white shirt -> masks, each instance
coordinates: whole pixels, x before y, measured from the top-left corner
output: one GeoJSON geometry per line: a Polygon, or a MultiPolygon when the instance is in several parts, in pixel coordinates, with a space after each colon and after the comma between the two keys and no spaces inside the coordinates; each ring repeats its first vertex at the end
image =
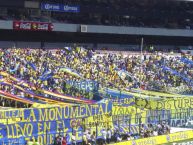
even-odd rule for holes
{"type": "Polygon", "coordinates": [[[74,135],[73,134],[71,138],[73,143],[73,141],[76,141],[76,136],[74,135]]]}
{"type": "Polygon", "coordinates": [[[107,140],[106,139],[107,137],[107,133],[106,130],[103,130],[102,133],[103,139],[107,140]]]}
{"type": "Polygon", "coordinates": [[[109,130],[107,131],[108,137],[109,138],[111,138],[112,134],[111,136],[111,131],[109,130]]]}
{"type": "Polygon", "coordinates": [[[24,98],[25,97],[23,92],[21,92],[21,97],[24,98]]]}
{"type": "Polygon", "coordinates": [[[87,140],[91,140],[91,134],[87,134],[87,140]]]}

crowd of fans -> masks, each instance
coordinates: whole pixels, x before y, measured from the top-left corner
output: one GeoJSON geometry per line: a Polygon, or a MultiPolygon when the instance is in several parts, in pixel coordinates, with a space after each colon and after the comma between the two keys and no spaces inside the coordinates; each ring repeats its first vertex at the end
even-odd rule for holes
{"type": "MultiPolygon", "coordinates": [[[[83,134],[82,138],[82,142],[76,140],[76,132],[72,133],[71,140],[71,144],[76,145],[80,144],[83,145],[99,145],[110,144],[124,141],[128,141],[138,139],[151,137],[159,135],[165,135],[170,134],[170,127],[164,120],[163,122],[157,125],[150,124],[146,125],[145,124],[141,124],[139,128],[139,133],[134,134],[123,132],[118,128],[120,127],[112,128],[105,128],[102,130],[101,131],[101,136],[99,137],[98,138],[95,131],[91,132],[90,130],[86,130],[83,134]]],[[[53,145],[66,145],[70,143],[68,142],[67,141],[68,135],[67,135],[64,137],[60,135],[56,137],[55,137],[53,145]]]]}
{"type": "MultiPolygon", "coordinates": [[[[55,139],[54,139],[54,144],[53,145],[67,145],[67,140],[66,140],[66,137],[63,137],[59,135],[59,136],[55,137],[55,139]]],[[[72,135],[72,138],[75,139],[75,136],[74,135],[72,135]]],[[[73,141],[72,142],[73,142],[73,141]]],[[[72,143],[73,144],[73,143],[72,143]]]]}
{"type": "MultiPolygon", "coordinates": [[[[100,1],[102,0],[89,1],[85,0],[81,1],[79,0],[69,1],[63,0],[65,1],[55,1],[55,3],[60,3],[72,5],[76,5],[80,6],[80,13],[72,13],[50,12],[48,16],[48,12],[42,12],[41,16],[39,15],[35,16],[34,12],[35,10],[26,9],[20,8],[22,9],[14,8],[7,8],[6,11],[7,15],[1,16],[0,15],[0,19],[12,19],[28,21],[56,22],[66,23],[85,24],[105,25],[126,26],[149,27],[153,27],[158,28],[160,27],[165,28],[172,28],[191,29],[193,28],[192,21],[192,3],[187,1],[174,1],[166,0],[162,1],[148,0],[139,1],[123,0],[125,1],[110,0],[100,1]]],[[[44,1],[42,2],[53,3],[53,1],[44,1]]]]}
{"type": "MultiPolygon", "coordinates": [[[[152,90],[164,92],[168,91],[168,88],[176,88],[184,86],[184,91],[183,89],[178,92],[191,94],[192,90],[193,68],[191,63],[186,63],[181,61],[182,56],[178,55],[160,53],[144,53],[142,57],[138,54],[115,54],[109,53],[101,54],[79,47],[75,47],[70,50],[64,49],[51,50],[33,49],[0,49],[0,71],[8,73],[15,77],[25,81],[33,86],[37,87],[37,92],[34,93],[42,94],[38,90],[42,89],[48,90],[56,93],[68,95],[81,98],[93,99],[95,93],[77,89],[76,87],[70,85],[66,82],[70,81],[91,80],[99,83],[99,89],[104,88],[110,88],[122,90],[131,90],[134,88],[139,88],[147,90],[152,90]],[[69,68],[78,74],[78,77],[60,69],[64,67],[69,68]],[[40,79],[45,72],[49,72],[50,77],[44,80],[40,79]]],[[[23,97],[29,95],[13,87],[0,84],[0,88],[6,92],[23,97]]],[[[192,62],[191,57],[188,58],[189,62],[192,62]]],[[[10,82],[9,78],[5,78],[10,82]]],[[[30,90],[30,88],[24,88],[25,89],[30,90]]]]}

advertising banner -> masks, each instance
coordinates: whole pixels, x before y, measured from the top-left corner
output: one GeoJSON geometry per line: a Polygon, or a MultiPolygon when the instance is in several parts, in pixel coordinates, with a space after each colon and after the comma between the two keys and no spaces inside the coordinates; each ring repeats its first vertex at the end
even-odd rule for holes
{"type": "MultiPolygon", "coordinates": [[[[172,142],[181,141],[193,138],[193,131],[183,131],[185,132],[180,132],[167,135],[158,136],[142,139],[141,139],[130,141],[118,143],[114,144],[116,145],[153,145],[164,144],[172,142]]],[[[172,143],[175,144],[177,143],[172,143]]]]}
{"type": "Polygon", "coordinates": [[[17,21],[13,21],[13,29],[16,30],[21,30],[36,31],[52,31],[53,29],[53,25],[52,23],[36,22],[29,22],[17,21]]]}
{"type": "Polygon", "coordinates": [[[41,10],[50,11],[66,12],[69,12],[76,13],[80,12],[80,6],[76,5],[71,5],[57,4],[42,3],[41,4],[41,10]]]}

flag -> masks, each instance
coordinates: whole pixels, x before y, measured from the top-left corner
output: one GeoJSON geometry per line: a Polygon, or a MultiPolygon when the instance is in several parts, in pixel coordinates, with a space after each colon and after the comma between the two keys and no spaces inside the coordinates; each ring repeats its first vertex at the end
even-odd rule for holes
{"type": "Polygon", "coordinates": [[[116,66],[114,70],[117,72],[117,73],[120,78],[124,81],[125,80],[130,80],[129,78],[131,78],[131,80],[136,80],[137,80],[134,76],[127,71],[122,69],[120,71],[116,66]]]}
{"type": "Polygon", "coordinates": [[[46,79],[52,78],[54,74],[50,71],[46,71],[43,75],[38,78],[42,81],[48,80],[46,79]]]}
{"type": "Polygon", "coordinates": [[[34,70],[36,71],[36,65],[34,63],[28,62],[29,66],[34,70]]]}
{"type": "Polygon", "coordinates": [[[70,47],[64,47],[64,49],[68,51],[72,51],[72,48],[70,47]]]}
{"type": "Polygon", "coordinates": [[[77,77],[82,78],[82,76],[74,70],[71,69],[66,67],[62,67],[64,68],[60,68],[59,71],[62,71],[77,77]]]}

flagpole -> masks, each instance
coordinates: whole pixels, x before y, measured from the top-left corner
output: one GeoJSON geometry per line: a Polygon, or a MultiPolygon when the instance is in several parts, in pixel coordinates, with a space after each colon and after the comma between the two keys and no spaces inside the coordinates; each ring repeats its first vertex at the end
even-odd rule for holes
{"type": "MultiPolygon", "coordinates": [[[[141,93],[142,89],[141,91],[142,81],[142,77],[143,67],[142,62],[143,64],[142,56],[143,58],[143,46],[144,40],[142,36],[141,40],[140,53],[140,81],[139,79],[140,83],[140,99],[141,97],[142,91],[141,93]]],[[[141,107],[140,110],[140,114],[139,118],[140,116],[139,121],[139,132],[141,132],[141,118],[142,120],[141,111],[141,107]]]]}
{"type": "MultiPolygon", "coordinates": [[[[143,36],[141,40],[140,54],[140,90],[141,88],[142,75],[143,69],[142,63],[143,59],[142,61],[143,51],[143,40],[144,42],[143,36]]],[[[141,96],[141,90],[140,92],[140,98],[141,96]]]]}

